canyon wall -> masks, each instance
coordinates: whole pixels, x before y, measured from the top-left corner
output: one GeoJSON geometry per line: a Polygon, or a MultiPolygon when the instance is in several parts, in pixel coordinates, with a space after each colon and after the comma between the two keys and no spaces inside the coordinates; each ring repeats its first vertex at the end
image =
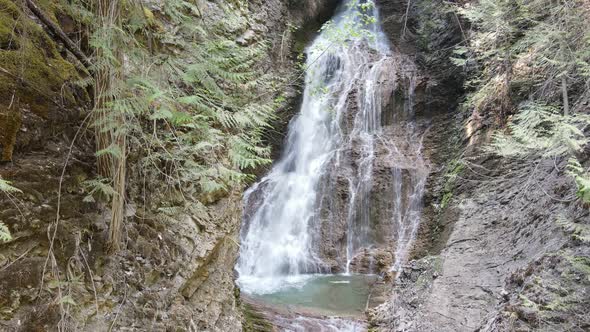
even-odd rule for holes
{"type": "MultiPolygon", "coordinates": [[[[96,175],[92,135],[89,131],[86,115],[90,99],[87,92],[75,83],[84,72],[75,69],[76,61],[26,8],[8,1],[0,1],[2,26],[8,28],[17,22],[35,33],[19,35],[19,42],[30,46],[29,56],[41,56],[25,69],[23,89],[16,96],[20,103],[2,104],[0,110],[1,146],[6,157],[0,167],[0,176],[21,191],[8,195],[0,194],[0,220],[8,226],[14,239],[0,246],[0,329],[10,331],[35,331],[54,330],[58,327],[70,330],[101,331],[111,330],[238,331],[242,328],[239,292],[234,283],[234,266],[238,250],[238,235],[241,219],[242,187],[234,188],[223,196],[204,200],[205,206],[194,205],[184,209],[159,210],[154,202],[162,201],[182,205],[182,193],[173,188],[164,196],[146,198],[139,172],[130,171],[123,250],[112,255],[106,247],[110,213],[105,205],[86,201],[82,183],[96,175]]],[[[276,127],[285,126],[297,103],[299,76],[297,54],[324,21],[331,17],[337,1],[301,0],[251,1],[247,4],[221,0],[212,1],[198,0],[192,15],[206,27],[229,21],[225,37],[246,48],[255,43],[269,43],[267,58],[257,65],[284,79],[287,102],[278,112],[276,127]]],[[[42,10],[72,38],[84,46],[85,40],[58,2],[43,2],[42,10]]],[[[166,2],[144,1],[145,12],[156,18],[163,29],[175,29],[165,21],[166,2]]],[[[8,94],[15,85],[7,63],[3,62],[0,91],[8,94]]],[[[18,48],[12,48],[2,40],[0,55],[4,57],[18,56],[18,48]]],[[[268,140],[280,147],[281,134],[269,133],[268,140]]],[[[0,30],[3,39],[11,30],[0,30]]]]}
{"type": "MultiPolygon", "coordinates": [[[[417,121],[424,124],[424,150],[430,162],[430,172],[426,187],[421,227],[414,247],[413,258],[393,283],[392,295],[386,303],[370,311],[370,321],[375,331],[582,331],[590,326],[586,313],[589,309],[588,292],[590,288],[588,257],[590,250],[588,243],[575,235],[576,227],[586,227],[589,220],[588,208],[576,199],[576,186],[566,172],[567,160],[556,161],[539,158],[523,158],[511,159],[495,156],[484,149],[495,127],[490,117],[474,119],[470,110],[457,107],[463,96],[462,82],[466,75],[449,62],[450,50],[462,40],[462,29],[468,29],[468,25],[437,1],[416,1],[409,9],[404,1],[378,1],[382,9],[386,30],[405,52],[415,55],[419,67],[431,79],[425,106],[417,121]],[[409,12],[407,19],[403,16],[407,8],[409,12]]],[[[581,154],[581,160],[587,164],[589,155],[587,150],[581,154]]]]}

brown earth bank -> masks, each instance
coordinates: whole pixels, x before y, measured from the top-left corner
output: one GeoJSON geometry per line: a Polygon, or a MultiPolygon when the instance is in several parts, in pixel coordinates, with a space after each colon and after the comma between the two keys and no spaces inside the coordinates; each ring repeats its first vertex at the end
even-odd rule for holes
{"type": "MultiPolygon", "coordinates": [[[[30,57],[37,56],[24,70],[22,85],[16,89],[8,62],[1,62],[0,89],[3,97],[16,91],[12,98],[0,100],[0,146],[4,153],[0,176],[22,192],[0,195],[0,221],[7,225],[14,239],[0,245],[0,331],[53,331],[58,329],[92,331],[237,331],[242,329],[242,315],[235,286],[233,269],[237,255],[237,237],[241,220],[241,188],[236,188],[210,202],[205,213],[197,208],[194,213],[168,214],[158,210],[150,203],[162,199],[168,201],[183,200],[173,187],[165,197],[146,197],[137,173],[131,172],[122,251],[111,255],[106,248],[110,213],[105,205],[84,201],[86,194],[81,188],[82,183],[96,175],[93,138],[87,125],[88,94],[71,83],[84,76],[76,61],[32,13],[18,3],[4,0],[0,4],[0,37],[11,31],[2,29],[23,25],[18,42],[30,44],[30,57]]],[[[298,75],[296,51],[309,40],[320,25],[331,16],[338,1],[326,0],[290,0],[252,1],[246,6],[232,12],[233,1],[212,1],[198,0],[199,11],[194,18],[207,26],[229,18],[240,22],[226,36],[245,47],[254,42],[267,42],[271,45],[267,58],[259,64],[275,74],[294,79],[292,84],[286,87],[287,105],[296,104],[298,75]]],[[[80,35],[72,31],[71,20],[60,8],[58,2],[39,1],[41,7],[75,42],[80,35]]],[[[16,50],[5,45],[1,38],[0,58],[18,58],[16,50]]],[[[162,7],[158,2],[144,1],[144,7],[157,17],[162,7]]],[[[279,110],[278,128],[292,113],[289,105],[279,110]]],[[[282,140],[278,134],[269,132],[267,140],[275,142],[282,140]]]]}

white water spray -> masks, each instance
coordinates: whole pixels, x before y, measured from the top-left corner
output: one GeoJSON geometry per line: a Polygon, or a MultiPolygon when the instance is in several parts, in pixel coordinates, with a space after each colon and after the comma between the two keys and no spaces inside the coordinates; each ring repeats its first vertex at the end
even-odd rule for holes
{"type": "MultiPolygon", "coordinates": [[[[236,269],[239,274],[238,284],[246,293],[265,294],[276,292],[282,288],[300,285],[313,274],[332,272],[319,253],[319,247],[322,240],[321,227],[321,201],[325,195],[335,195],[321,186],[322,182],[330,178],[341,165],[356,165],[347,177],[349,194],[345,221],[347,226],[345,271],[350,273],[350,263],[358,251],[371,245],[371,218],[370,213],[376,141],[382,139],[382,102],[384,95],[382,83],[384,74],[397,77],[396,81],[416,79],[413,65],[406,71],[399,70],[401,62],[391,50],[387,40],[378,23],[378,13],[371,1],[348,0],[333,21],[321,33],[307,50],[307,68],[301,113],[291,122],[284,152],[269,174],[245,193],[245,214],[241,237],[240,255],[236,269]]],[[[417,228],[417,213],[405,211],[420,204],[421,190],[417,190],[413,204],[397,207],[400,218],[396,217],[398,237],[395,266],[400,265],[417,228]],[[416,225],[406,226],[405,221],[410,221],[416,225]]],[[[393,174],[392,181],[402,181],[393,174]]]]}

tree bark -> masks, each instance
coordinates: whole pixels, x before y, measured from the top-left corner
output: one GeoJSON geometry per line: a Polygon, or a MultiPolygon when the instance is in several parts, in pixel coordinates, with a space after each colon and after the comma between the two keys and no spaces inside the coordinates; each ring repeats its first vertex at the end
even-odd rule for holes
{"type": "Polygon", "coordinates": [[[569,115],[569,101],[567,87],[567,81],[566,74],[564,73],[562,74],[561,83],[562,95],[563,101],[564,115],[567,116],[569,115]]]}
{"type": "Polygon", "coordinates": [[[117,60],[113,62],[105,57],[101,49],[96,52],[97,60],[105,63],[96,70],[95,77],[95,130],[97,150],[102,150],[114,147],[120,152],[116,154],[109,153],[101,154],[97,159],[97,167],[100,175],[111,180],[114,191],[111,204],[111,221],[109,228],[108,248],[111,253],[121,250],[122,230],[125,214],[126,172],[126,144],[125,115],[119,110],[111,106],[116,97],[111,89],[121,79],[122,71],[121,65],[122,54],[117,51],[119,45],[115,45],[111,29],[120,29],[120,2],[116,0],[100,0],[95,2],[95,8],[102,33],[99,37],[112,49],[117,60]]]}

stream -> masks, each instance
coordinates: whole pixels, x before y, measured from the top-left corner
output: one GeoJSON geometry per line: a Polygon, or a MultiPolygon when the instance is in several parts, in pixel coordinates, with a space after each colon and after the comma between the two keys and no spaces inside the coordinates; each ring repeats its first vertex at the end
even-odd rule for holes
{"type": "Polygon", "coordinates": [[[298,313],[282,326],[287,330],[361,331],[366,328],[355,319],[363,319],[373,284],[386,274],[399,272],[406,260],[420,221],[421,202],[427,170],[421,155],[421,143],[414,133],[412,122],[413,97],[417,79],[414,63],[393,50],[380,26],[378,10],[371,1],[347,0],[306,50],[306,67],[305,88],[299,114],[291,121],[283,153],[268,174],[245,192],[240,254],[236,267],[238,285],[245,295],[272,307],[282,307],[298,313]]]}

